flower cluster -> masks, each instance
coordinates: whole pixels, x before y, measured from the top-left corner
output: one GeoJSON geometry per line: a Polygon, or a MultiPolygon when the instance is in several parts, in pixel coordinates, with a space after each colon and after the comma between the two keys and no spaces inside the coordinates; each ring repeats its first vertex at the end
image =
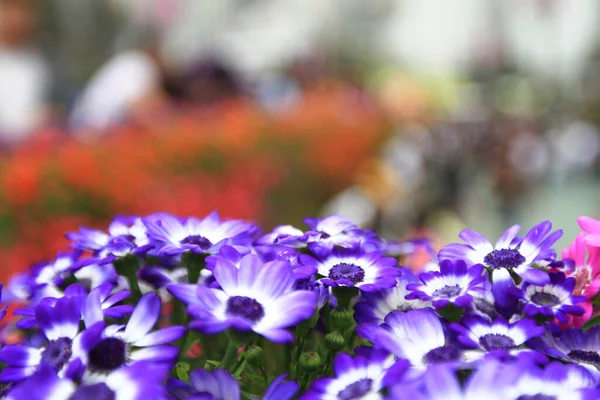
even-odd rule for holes
{"type": "MultiPolygon", "coordinates": [[[[423,273],[402,267],[397,256],[400,243],[386,240],[336,215],[305,221],[307,229],[284,225],[264,234],[253,222],[223,219],[216,213],[200,218],[158,213],[140,217],[117,217],[105,231],[83,228],[66,234],[71,250],[60,254],[52,262],[34,265],[28,272],[15,277],[5,288],[4,301],[22,305],[3,320],[0,378],[0,397],[8,399],[166,399],[175,400],[210,399],[418,399],[597,399],[600,395],[600,325],[596,323],[600,240],[600,222],[584,217],[578,219],[583,231],[559,260],[553,246],[563,233],[544,221],[519,237],[520,226],[510,227],[494,246],[482,235],[468,229],[459,234],[464,243],[450,244],[440,250],[423,273]]],[[[403,247],[432,247],[423,240],[403,247]]]]}

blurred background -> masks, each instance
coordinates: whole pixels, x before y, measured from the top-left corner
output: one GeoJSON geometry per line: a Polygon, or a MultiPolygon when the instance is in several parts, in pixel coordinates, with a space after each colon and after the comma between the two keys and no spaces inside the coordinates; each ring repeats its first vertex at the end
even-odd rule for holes
{"type": "Polygon", "coordinates": [[[158,211],[201,216],[216,208],[226,217],[257,219],[267,229],[277,224],[300,224],[303,217],[336,212],[394,238],[430,235],[440,243],[455,240],[458,231],[467,226],[493,238],[515,222],[527,228],[546,218],[565,231],[562,247],[575,235],[577,215],[600,216],[600,2],[593,0],[113,0],[0,0],[0,251],[6,275],[50,256],[66,245],[62,235],[83,225],[103,229],[115,214],[146,214],[158,211]]]}

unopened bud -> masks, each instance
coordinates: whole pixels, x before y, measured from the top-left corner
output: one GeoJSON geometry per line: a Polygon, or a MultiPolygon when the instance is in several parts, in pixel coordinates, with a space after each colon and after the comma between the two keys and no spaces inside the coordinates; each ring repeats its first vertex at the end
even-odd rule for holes
{"type": "Polygon", "coordinates": [[[338,351],[344,348],[345,344],[345,339],[339,332],[335,331],[326,335],[324,339],[325,340],[325,344],[326,346],[329,350],[338,351]]]}
{"type": "Polygon", "coordinates": [[[354,321],[351,314],[346,310],[342,308],[333,308],[330,313],[330,320],[333,327],[338,330],[342,331],[354,325],[354,321]]]}
{"type": "Polygon", "coordinates": [[[299,364],[301,368],[305,371],[316,371],[320,367],[321,363],[321,359],[318,353],[314,352],[304,352],[300,357],[299,364]]]}

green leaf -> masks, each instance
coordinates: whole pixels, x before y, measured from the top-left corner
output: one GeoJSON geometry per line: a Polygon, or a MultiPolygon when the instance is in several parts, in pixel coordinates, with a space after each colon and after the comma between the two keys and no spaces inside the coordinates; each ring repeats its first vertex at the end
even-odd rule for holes
{"type": "Polygon", "coordinates": [[[179,379],[184,382],[189,383],[189,375],[188,373],[190,369],[190,366],[186,363],[178,363],[176,366],[176,372],[179,379]]]}

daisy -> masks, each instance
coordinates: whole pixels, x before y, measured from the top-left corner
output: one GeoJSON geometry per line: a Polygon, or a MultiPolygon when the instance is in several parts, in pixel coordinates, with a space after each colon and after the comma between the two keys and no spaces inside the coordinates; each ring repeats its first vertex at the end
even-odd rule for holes
{"type": "Polygon", "coordinates": [[[89,340],[101,331],[102,325],[89,326],[84,330],[80,331],[80,322],[82,318],[82,308],[85,297],[79,296],[65,297],[57,299],[46,299],[35,307],[35,319],[48,342],[41,348],[35,348],[20,344],[4,346],[0,351],[0,360],[7,365],[0,373],[0,382],[14,382],[19,381],[33,374],[40,366],[45,365],[49,367],[61,376],[73,371],[68,368],[75,367],[80,363],[86,363],[89,346],[89,340]]]}
{"type": "Polygon", "coordinates": [[[258,229],[254,224],[236,220],[221,220],[218,213],[214,212],[203,219],[197,219],[192,217],[180,219],[168,214],[160,213],[143,218],[143,222],[147,229],[148,236],[153,243],[158,254],[168,256],[177,255],[189,251],[200,254],[212,254],[217,253],[221,246],[226,244],[235,245],[250,245],[258,229]]]}
{"type": "Polygon", "coordinates": [[[374,343],[376,347],[385,349],[399,358],[407,359],[414,368],[425,369],[427,365],[442,362],[453,362],[461,359],[461,351],[455,346],[448,346],[446,336],[439,317],[432,309],[421,309],[404,312],[394,311],[386,317],[384,322],[379,328],[371,325],[362,325],[357,328],[357,333],[374,343]]]}
{"type": "Polygon", "coordinates": [[[564,323],[568,321],[567,314],[581,316],[584,312],[583,308],[574,304],[583,302],[587,300],[585,296],[575,296],[572,294],[576,283],[576,279],[572,277],[567,279],[562,272],[557,272],[553,273],[549,273],[550,281],[547,285],[536,285],[528,283],[524,283],[520,297],[525,304],[524,309],[525,315],[529,316],[542,315],[548,317],[556,317],[559,322],[564,323]]]}
{"type": "Polygon", "coordinates": [[[336,356],[334,363],[335,378],[321,378],[316,380],[305,394],[301,395],[300,400],[323,400],[384,399],[382,391],[401,381],[408,367],[408,363],[405,359],[396,361],[394,357],[384,352],[370,349],[361,352],[353,358],[349,355],[343,353],[336,356]]]}
{"type": "Polygon", "coordinates": [[[401,274],[400,270],[396,268],[397,260],[391,257],[385,257],[379,252],[365,252],[358,248],[345,249],[336,247],[326,258],[316,258],[306,255],[300,255],[299,263],[317,273],[318,281],[328,286],[345,286],[356,287],[363,291],[370,292],[395,286],[397,282],[395,278],[401,274]]]}
{"type": "Polygon", "coordinates": [[[440,263],[440,270],[420,274],[419,278],[423,283],[414,283],[407,285],[407,289],[412,292],[405,297],[409,300],[412,299],[419,299],[423,301],[432,301],[435,308],[443,308],[449,303],[464,308],[469,306],[473,300],[472,293],[476,292],[480,292],[484,290],[482,283],[488,279],[481,264],[477,264],[468,268],[465,262],[461,260],[453,262],[449,260],[445,260],[440,263]]]}
{"type": "Polygon", "coordinates": [[[526,318],[510,325],[503,317],[499,317],[492,322],[478,316],[466,316],[461,319],[461,324],[455,323],[450,324],[450,328],[458,334],[457,340],[465,347],[471,349],[479,349],[484,352],[501,351],[511,352],[515,350],[529,339],[543,335],[545,331],[543,327],[537,326],[535,321],[526,318]]]}
{"type": "Polygon", "coordinates": [[[285,329],[311,317],[317,308],[318,296],[315,292],[303,290],[295,290],[295,278],[293,269],[288,262],[282,261],[263,263],[258,256],[250,254],[243,257],[238,268],[224,257],[216,263],[213,273],[220,289],[197,285],[171,285],[166,288],[173,296],[188,304],[188,312],[194,319],[189,326],[207,334],[213,334],[232,328],[242,331],[253,331],[277,343],[289,342],[293,340],[293,335],[285,329]]]}
{"type": "Polygon", "coordinates": [[[92,251],[96,257],[105,262],[110,262],[117,258],[131,253],[138,254],[148,251],[152,246],[147,235],[146,229],[140,217],[117,217],[111,223],[108,228],[108,233],[93,229],[82,227],[79,231],[67,233],[65,237],[73,242],[71,247],[81,251],[92,251]]]}
{"type": "MultiPolygon", "coordinates": [[[[184,336],[185,328],[181,326],[172,326],[155,331],[151,331],[159,318],[161,303],[157,295],[153,293],[146,293],[139,301],[126,325],[109,325],[92,339],[88,340],[91,346],[87,354],[87,370],[84,378],[88,381],[95,381],[102,380],[105,376],[122,367],[140,360],[144,360],[156,362],[171,362],[177,357],[180,348],[166,344],[179,339],[184,336]]],[[[84,318],[87,324],[95,324],[104,320],[100,295],[87,297],[84,318]]]]}
{"type": "Polygon", "coordinates": [[[411,292],[407,290],[407,284],[419,282],[410,269],[400,267],[401,275],[396,278],[397,283],[394,287],[385,289],[375,292],[364,292],[359,301],[354,308],[355,311],[354,316],[357,323],[362,324],[368,323],[379,325],[383,323],[386,316],[393,311],[399,311],[404,312],[415,309],[430,308],[432,304],[431,300],[411,299],[404,298],[411,292]]]}
{"type": "Polygon", "coordinates": [[[515,274],[527,282],[542,285],[551,281],[546,271],[536,268],[530,268],[535,264],[540,262],[547,263],[554,260],[556,255],[551,246],[562,236],[562,229],[550,233],[552,225],[549,221],[545,221],[531,228],[524,237],[520,239],[516,236],[521,229],[519,225],[514,225],[506,231],[494,246],[482,235],[472,230],[463,230],[458,236],[467,244],[450,244],[441,249],[438,255],[440,260],[463,260],[469,265],[481,264],[486,267],[492,276],[493,285],[492,289],[497,303],[502,307],[510,307],[514,305],[515,300],[507,289],[515,286],[511,273],[515,274]]]}
{"type": "Polygon", "coordinates": [[[168,373],[168,369],[165,365],[155,364],[147,362],[141,362],[131,366],[120,369],[110,374],[101,382],[90,384],[84,383],[77,385],[73,380],[62,378],[55,373],[51,368],[45,367],[41,369],[32,376],[15,387],[6,396],[6,400],[19,400],[23,399],[40,400],[72,400],[95,399],[134,400],[144,400],[148,399],[167,400],[166,393],[161,381],[168,373]]]}

